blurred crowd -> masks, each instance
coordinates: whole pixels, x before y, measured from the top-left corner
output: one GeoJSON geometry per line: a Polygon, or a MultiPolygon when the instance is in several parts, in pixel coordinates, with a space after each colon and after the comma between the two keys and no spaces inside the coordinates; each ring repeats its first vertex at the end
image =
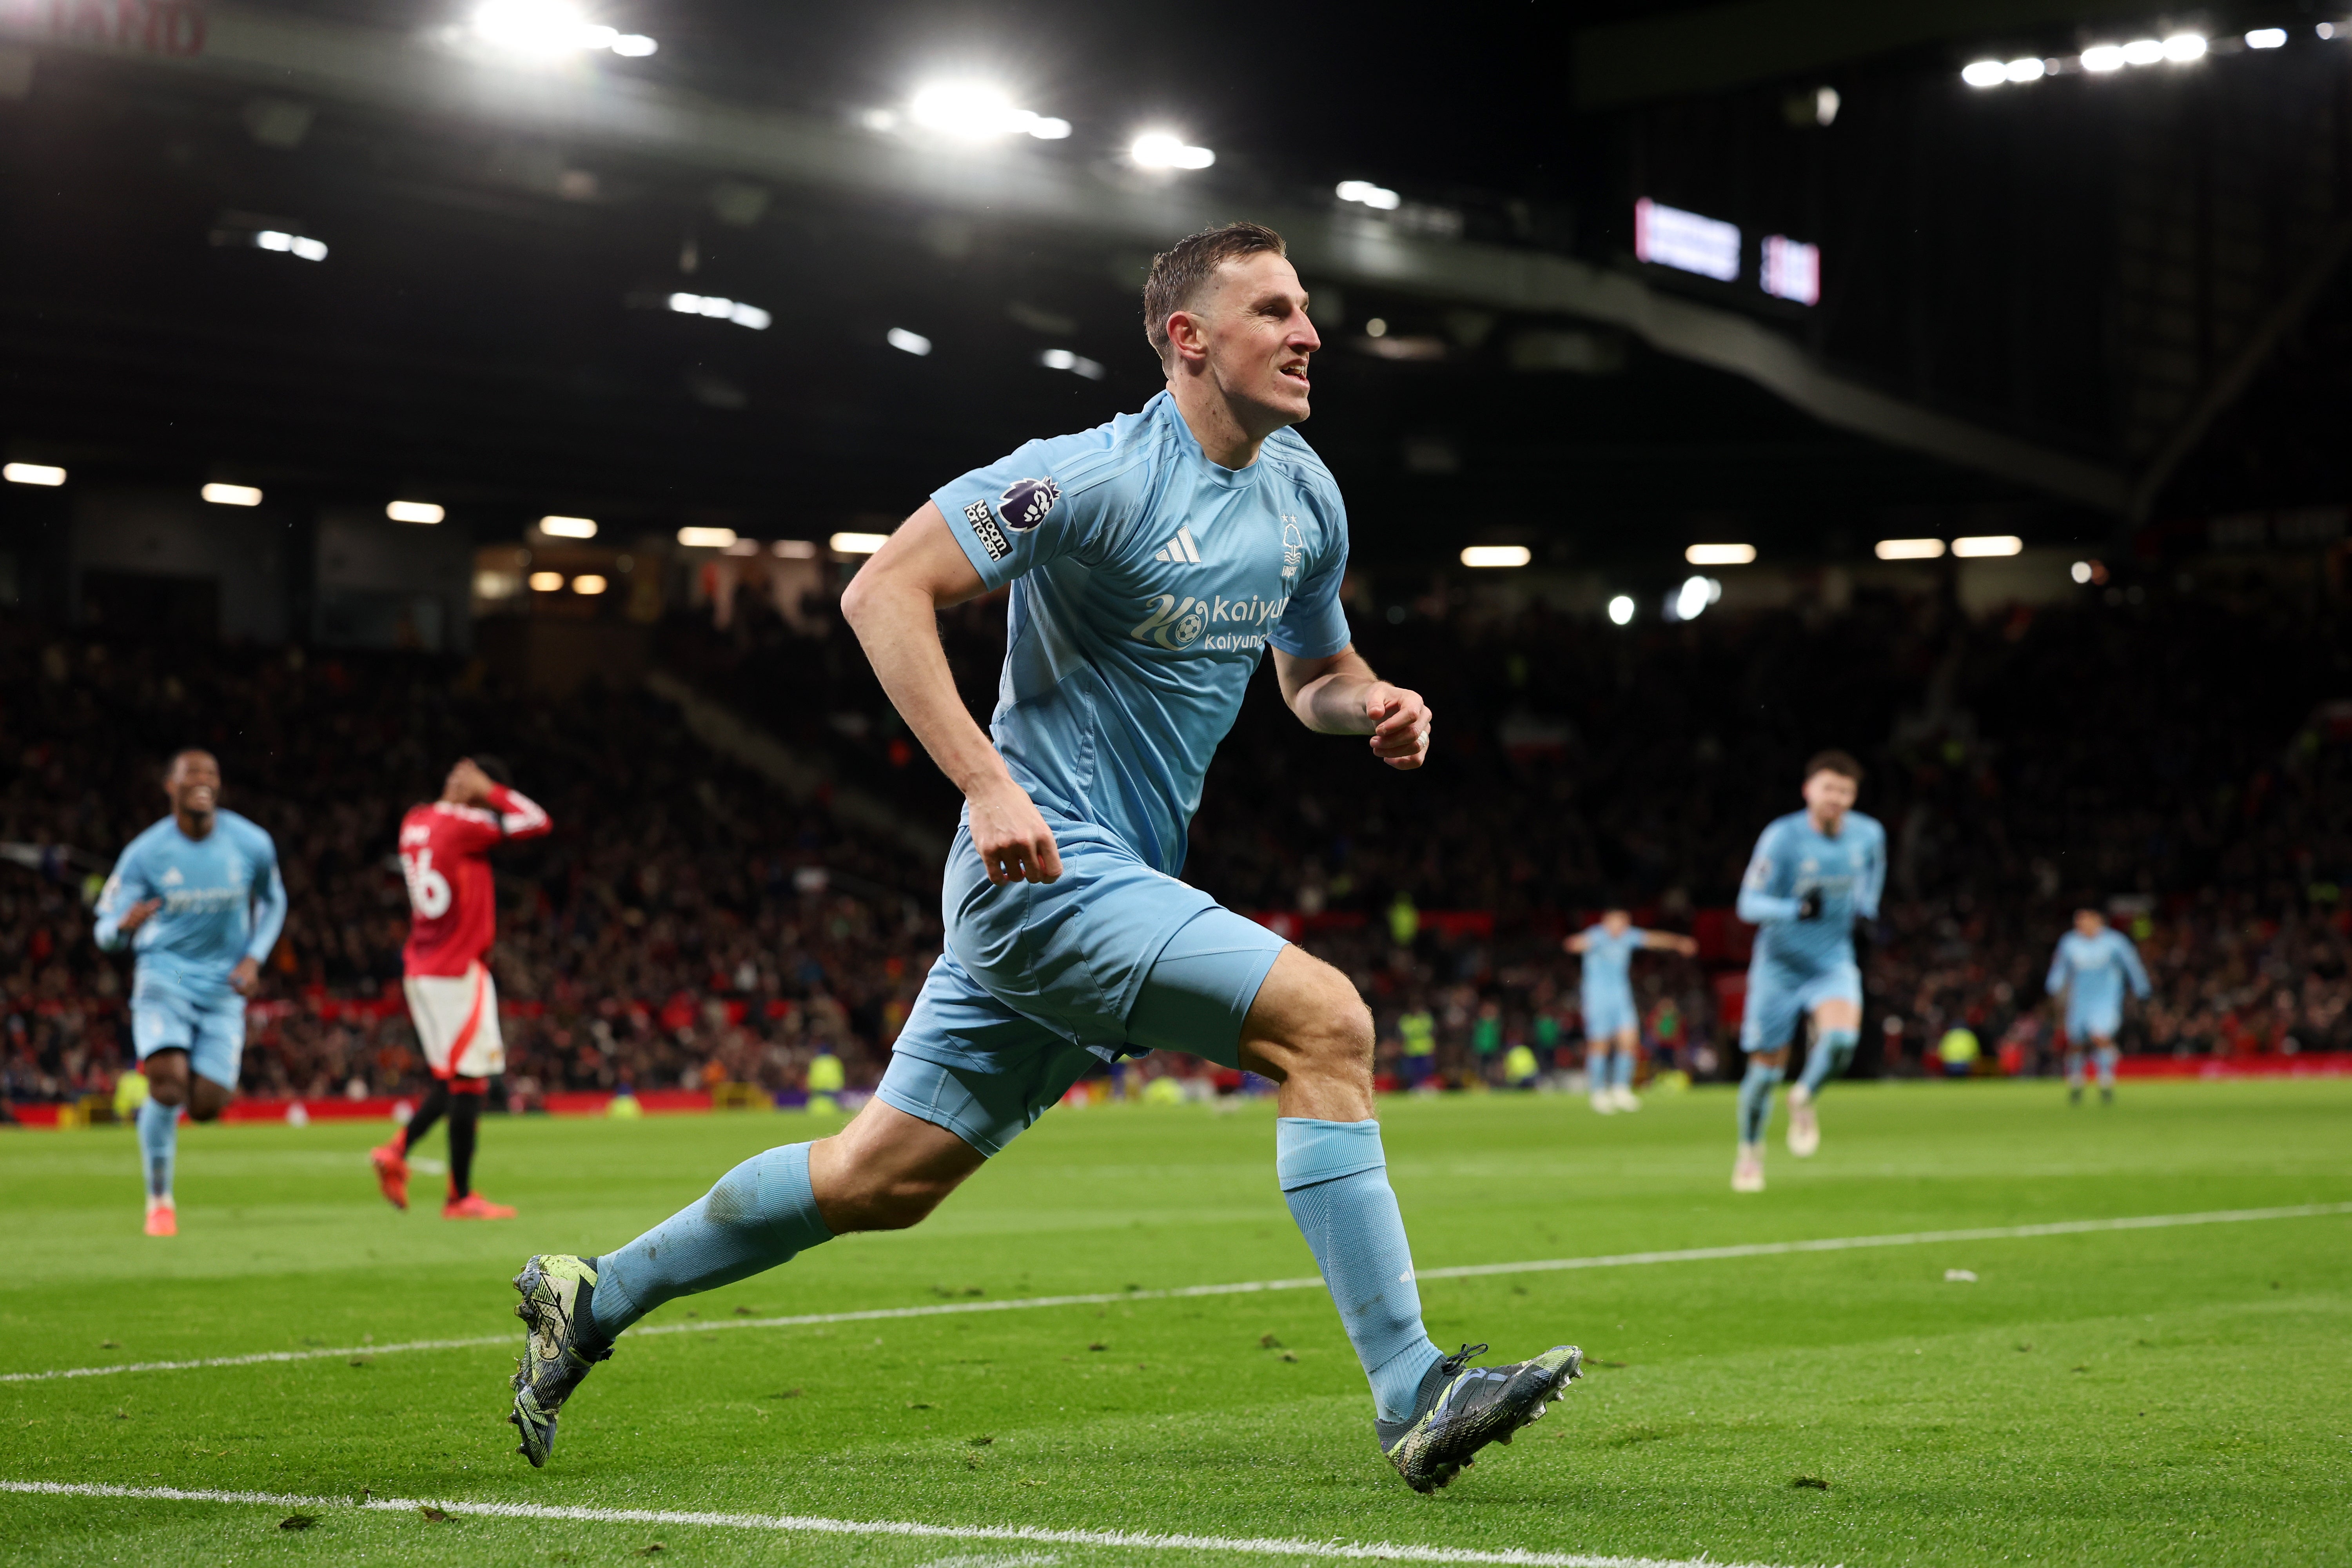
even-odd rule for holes
{"type": "MultiPolygon", "coordinates": [[[[2072,908],[2096,903],[2140,942],[2158,992],[2126,1027],[2127,1048],[2198,1056],[2352,1048],[2351,875],[2352,658],[2331,599],[2248,586],[1967,617],[1949,598],[1858,595],[1848,604],[1616,626],[1529,601],[1441,586],[1391,598],[1367,580],[1349,587],[1360,647],[1386,675],[1423,690],[1441,718],[1431,767],[1397,774],[1349,740],[1302,732],[1263,676],[1209,780],[1185,875],[1231,905],[1272,922],[1352,974],[1377,1015],[1385,1072],[1501,1083],[1571,1069],[1581,1055],[1575,966],[1559,939],[1609,905],[1699,937],[1696,959],[1646,953],[1634,969],[1653,1062],[1702,1078],[1732,1073],[1744,931],[1726,916],[1755,835],[1796,802],[1803,757],[1834,744],[1864,758],[1864,807],[1888,825],[1891,867],[1884,919],[1863,936],[1869,1002],[1861,1072],[1923,1073],[1955,1028],[1983,1042],[1978,1071],[2044,1071],[2061,1049],[2042,973],[2072,908]]],[[[202,743],[222,757],[226,801],[277,835],[293,908],[246,1059],[250,1093],[356,1096],[415,1089],[422,1070],[397,989],[406,904],[391,851],[398,816],[464,752],[496,752],[556,822],[552,837],[501,853],[499,980],[509,1006],[509,1094],[521,1105],[555,1089],[742,1084],[789,1093],[821,1047],[872,1081],[939,942],[936,864],[714,756],[653,696],[593,689],[565,700],[504,694],[480,666],[441,658],[98,640],[21,626],[0,637],[0,1097],[32,1100],[101,1089],[124,1058],[127,964],[88,940],[87,880],[163,808],[157,773],[173,748],[202,743]]],[[[945,837],[958,801],[901,726],[823,591],[780,613],[747,594],[725,622],[679,614],[660,629],[659,661],[858,790],[945,837]]],[[[978,714],[992,706],[1004,612],[995,595],[942,616],[957,679],[978,714]]]]}
{"type": "Polygon", "coordinates": [[[424,1074],[399,988],[408,901],[393,851],[405,806],[435,796],[450,761],[478,751],[499,755],[555,822],[551,837],[498,852],[500,931],[493,963],[506,1007],[509,1097],[525,1105],[555,1089],[700,1087],[719,1081],[790,1088],[822,1047],[863,1062],[887,1046],[938,944],[934,868],[844,831],[820,802],[797,803],[701,747],[673,710],[647,695],[592,689],[562,701],[491,694],[479,668],[423,655],[344,655],[16,636],[0,638],[1,842],[27,847],[0,876],[0,1097],[37,1100],[102,1089],[127,1058],[128,957],[96,951],[85,898],[121,845],[164,813],[161,764],[173,749],[200,744],[221,757],[224,802],[275,835],[289,898],[289,919],[251,1017],[243,1088],[254,1095],[363,1097],[416,1090],[424,1074]]]}

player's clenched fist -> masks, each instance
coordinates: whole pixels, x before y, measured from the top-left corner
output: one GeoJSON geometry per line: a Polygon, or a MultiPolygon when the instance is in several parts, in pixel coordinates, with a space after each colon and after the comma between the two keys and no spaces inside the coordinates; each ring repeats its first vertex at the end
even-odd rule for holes
{"type": "Polygon", "coordinates": [[[1373,724],[1370,745],[1374,753],[1393,768],[1408,771],[1421,766],[1426,761],[1433,714],[1418,693],[1376,680],[1364,689],[1365,715],[1373,724]]]}
{"type": "Polygon", "coordinates": [[[974,793],[969,798],[971,833],[990,882],[1001,886],[1016,881],[1052,882],[1061,875],[1062,866],[1052,833],[1025,792],[1009,779],[974,793]]]}

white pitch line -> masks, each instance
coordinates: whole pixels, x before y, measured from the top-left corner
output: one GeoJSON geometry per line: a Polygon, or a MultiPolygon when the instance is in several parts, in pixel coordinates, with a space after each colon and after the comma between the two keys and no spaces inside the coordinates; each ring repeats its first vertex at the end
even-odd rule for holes
{"type": "Polygon", "coordinates": [[[808,1533],[970,1541],[993,1541],[1162,1551],[1195,1551],[1331,1560],[1381,1559],[1444,1564],[1499,1564],[1513,1568],[1762,1568],[1706,1558],[1689,1560],[1407,1545],[1385,1542],[1362,1543],[1113,1531],[1064,1530],[1026,1526],[957,1526],[892,1521],[846,1521],[816,1517],[483,1502],[375,1498],[355,1504],[348,1498],[62,1482],[0,1480],[0,1493],[252,1505],[324,1510],[344,1509],[407,1513],[430,1505],[450,1515],[516,1520],[646,1524],[808,1533]]]}
{"type": "MultiPolygon", "coordinates": [[[[2237,1223],[2352,1214],[2352,1201],[2253,1209],[2065,1221],[2031,1225],[1773,1242],[1416,1270],[1419,1280],[1480,1278],[1509,1274],[1612,1268],[2237,1223]]],[[[780,1316],[673,1322],[631,1329],[629,1338],[747,1329],[772,1329],[1324,1288],[1319,1277],[1294,1279],[780,1316]]],[[[516,1344],[515,1334],[429,1340],[0,1373],[0,1384],[93,1377],[131,1373],[183,1371],[516,1344]]]]}

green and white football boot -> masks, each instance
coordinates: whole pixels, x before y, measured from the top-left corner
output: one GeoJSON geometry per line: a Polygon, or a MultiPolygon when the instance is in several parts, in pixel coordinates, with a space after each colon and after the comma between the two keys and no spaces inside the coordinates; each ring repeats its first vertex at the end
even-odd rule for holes
{"type": "Polygon", "coordinates": [[[1577,1346],[1558,1346],[1531,1360],[1499,1368],[1470,1368],[1468,1363],[1489,1347],[1471,1344],[1433,1366],[1422,1380],[1412,1416],[1399,1422],[1376,1421],[1376,1431],[1383,1451],[1410,1487],[1426,1494],[1448,1484],[1488,1442],[1509,1443],[1517,1429],[1542,1416],[1547,1405],[1563,1396],[1567,1384],[1580,1376],[1581,1355],[1577,1346]]]}
{"type": "Polygon", "coordinates": [[[520,1451],[534,1468],[543,1467],[552,1447],[559,1409],[594,1363],[611,1357],[611,1345],[593,1336],[593,1293],[597,1277],[592,1261],[568,1255],[545,1255],[530,1258],[512,1283],[522,1298],[514,1310],[527,1326],[526,1357],[519,1362],[513,1379],[514,1403],[509,1419],[521,1434],[520,1451]]]}

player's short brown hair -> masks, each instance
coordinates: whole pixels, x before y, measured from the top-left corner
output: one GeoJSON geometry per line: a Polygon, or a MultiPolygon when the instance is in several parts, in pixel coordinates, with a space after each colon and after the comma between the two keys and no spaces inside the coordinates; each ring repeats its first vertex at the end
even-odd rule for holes
{"type": "Polygon", "coordinates": [[[1831,749],[1817,752],[1806,763],[1803,777],[1808,780],[1817,773],[1827,771],[1844,776],[1858,785],[1864,778],[1864,770],[1856,759],[1843,750],[1831,749]]]}
{"type": "Polygon", "coordinates": [[[1244,221],[1197,232],[1154,257],[1142,292],[1146,333],[1153,350],[1165,361],[1169,346],[1167,322],[1171,313],[1189,309],[1221,264],[1257,254],[1287,255],[1282,236],[1263,225],[1244,221]]]}

